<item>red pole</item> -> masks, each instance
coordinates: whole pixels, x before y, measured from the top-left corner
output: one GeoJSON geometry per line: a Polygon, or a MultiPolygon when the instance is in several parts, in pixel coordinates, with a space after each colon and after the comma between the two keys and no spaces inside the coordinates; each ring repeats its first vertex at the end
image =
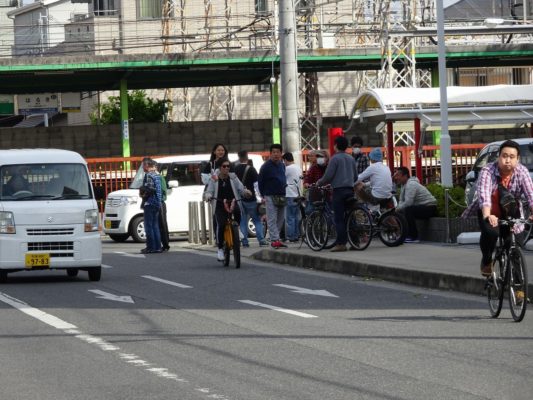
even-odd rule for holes
{"type": "Polygon", "coordinates": [[[415,134],[415,157],[416,175],[420,182],[423,182],[422,171],[422,159],[419,150],[421,147],[420,145],[421,135],[420,118],[415,118],[414,122],[415,134]]]}
{"type": "Polygon", "coordinates": [[[393,122],[391,121],[387,121],[387,159],[388,165],[392,176],[394,173],[394,149],[393,128],[393,122]]]}
{"type": "Polygon", "coordinates": [[[344,135],[343,130],[342,128],[337,127],[333,127],[328,129],[328,135],[329,149],[330,157],[332,157],[334,153],[334,144],[335,140],[338,136],[342,136],[344,135]]]}

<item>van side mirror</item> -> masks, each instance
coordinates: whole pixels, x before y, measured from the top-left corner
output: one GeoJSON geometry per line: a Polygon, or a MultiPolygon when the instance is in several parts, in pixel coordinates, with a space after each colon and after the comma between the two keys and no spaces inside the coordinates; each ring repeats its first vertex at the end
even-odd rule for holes
{"type": "Polygon", "coordinates": [[[170,180],[168,183],[168,187],[171,188],[177,188],[179,186],[179,182],[176,180],[170,180]]]}

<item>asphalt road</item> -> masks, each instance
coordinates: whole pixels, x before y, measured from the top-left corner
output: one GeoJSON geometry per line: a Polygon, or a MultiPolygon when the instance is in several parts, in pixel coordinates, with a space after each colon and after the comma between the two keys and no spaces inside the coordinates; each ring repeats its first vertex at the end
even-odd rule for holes
{"type": "Polygon", "coordinates": [[[101,282],[89,282],[85,272],[72,279],[59,271],[11,274],[7,284],[0,285],[0,400],[153,399],[217,399],[222,400],[311,399],[531,399],[533,392],[533,309],[529,310],[523,322],[513,323],[506,303],[500,319],[490,319],[485,297],[416,288],[360,278],[280,266],[245,260],[241,269],[225,268],[210,254],[174,249],[169,253],[141,256],[138,244],[104,242],[104,268],[101,282]]]}

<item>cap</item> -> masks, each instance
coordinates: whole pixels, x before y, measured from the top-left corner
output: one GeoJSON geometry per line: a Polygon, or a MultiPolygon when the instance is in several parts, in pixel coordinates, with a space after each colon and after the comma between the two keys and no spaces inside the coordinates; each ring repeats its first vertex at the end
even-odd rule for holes
{"type": "Polygon", "coordinates": [[[383,160],[383,156],[382,152],[380,148],[373,148],[369,154],[369,156],[370,160],[374,161],[379,162],[383,160]]]}

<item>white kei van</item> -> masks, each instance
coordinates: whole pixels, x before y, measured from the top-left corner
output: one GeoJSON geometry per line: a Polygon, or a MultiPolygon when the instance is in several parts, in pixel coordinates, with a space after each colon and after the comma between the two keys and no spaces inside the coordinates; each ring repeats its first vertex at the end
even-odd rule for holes
{"type": "Polygon", "coordinates": [[[55,149],[15,149],[11,150],[0,150],[0,281],[6,282],[8,273],[19,271],[27,271],[55,269],[64,269],[69,276],[76,276],[79,270],[86,270],[91,281],[100,281],[102,253],[97,203],[93,191],[86,163],[82,156],[75,152],[55,149]]]}
{"type": "MultiPolygon", "coordinates": [[[[166,179],[168,189],[166,202],[168,227],[171,234],[187,234],[189,229],[188,212],[188,201],[202,201],[202,196],[204,189],[201,179],[201,172],[205,163],[209,160],[210,154],[170,156],[154,159],[162,176],[166,179]]],[[[139,192],[144,176],[142,165],[137,172],[129,188],[112,192],[107,195],[103,223],[103,231],[113,240],[117,242],[124,242],[131,236],[135,242],[144,242],[146,238],[144,228],[144,222],[143,211],[140,206],[142,200],[139,196],[139,192]]],[[[254,154],[248,154],[258,172],[263,162],[262,156],[254,154]]],[[[229,158],[232,162],[237,160],[237,154],[230,153],[229,158]]]]}

